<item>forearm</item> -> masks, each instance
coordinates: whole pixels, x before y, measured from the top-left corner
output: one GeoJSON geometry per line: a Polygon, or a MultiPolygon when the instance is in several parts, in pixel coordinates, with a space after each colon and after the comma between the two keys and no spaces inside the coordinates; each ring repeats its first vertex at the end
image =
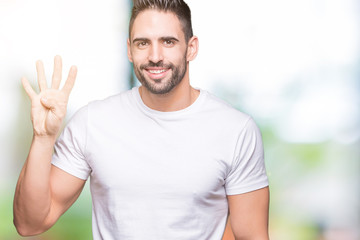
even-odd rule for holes
{"type": "Polygon", "coordinates": [[[50,226],[47,226],[46,219],[49,214],[51,206],[50,176],[51,166],[51,160],[55,139],[54,137],[38,137],[34,136],[28,157],[21,172],[16,189],[14,201],[14,223],[18,231],[22,235],[32,235],[40,233],[46,230],[50,226]]]}

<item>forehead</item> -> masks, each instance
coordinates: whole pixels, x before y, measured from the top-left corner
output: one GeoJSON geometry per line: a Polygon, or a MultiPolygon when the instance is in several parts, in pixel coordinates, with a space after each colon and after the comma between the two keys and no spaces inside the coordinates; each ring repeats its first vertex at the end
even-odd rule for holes
{"type": "Polygon", "coordinates": [[[166,12],[152,9],[148,9],[138,14],[134,21],[131,31],[131,39],[138,38],[157,38],[166,36],[170,36],[174,37],[178,39],[184,39],[184,34],[182,30],[182,25],[178,18],[174,13],[170,12],[166,12]]]}

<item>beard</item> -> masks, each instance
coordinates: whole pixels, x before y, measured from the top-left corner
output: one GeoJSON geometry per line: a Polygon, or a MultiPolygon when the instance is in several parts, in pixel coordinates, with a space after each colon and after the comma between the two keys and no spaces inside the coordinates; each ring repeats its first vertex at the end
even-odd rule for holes
{"type": "Polygon", "coordinates": [[[177,66],[171,63],[166,64],[162,61],[155,63],[150,61],[149,63],[143,64],[139,66],[134,63],[134,71],[136,76],[142,85],[149,91],[154,94],[164,94],[168,93],[176,86],[181,82],[185,75],[187,68],[186,53],[181,64],[177,66]],[[168,69],[171,69],[171,75],[169,79],[164,79],[148,80],[143,73],[144,70],[149,67],[160,67],[168,69]]]}

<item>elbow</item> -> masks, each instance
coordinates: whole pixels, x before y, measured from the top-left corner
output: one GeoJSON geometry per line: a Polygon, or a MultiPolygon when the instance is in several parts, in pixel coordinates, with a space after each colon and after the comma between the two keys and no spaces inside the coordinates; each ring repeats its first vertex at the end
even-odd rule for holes
{"type": "Polygon", "coordinates": [[[23,237],[28,237],[36,235],[34,234],[33,234],[25,229],[24,228],[16,227],[16,230],[19,235],[23,237]]]}
{"type": "Polygon", "coordinates": [[[48,230],[53,224],[52,224],[45,218],[46,219],[33,218],[35,217],[30,217],[28,216],[33,216],[37,215],[33,213],[29,213],[25,214],[25,211],[14,205],[13,214],[13,223],[18,234],[23,237],[26,237],[38,235],[48,230]]]}
{"type": "Polygon", "coordinates": [[[30,231],[29,230],[29,229],[25,227],[18,224],[17,225],[15,221],[14,220],[14,225],[18,234],[23,237],[27,237],[35,235],[35,234],[30,231]]]}
{"type": "Polygon", "coordinates": [[[38,235],[46,231],[46,229],[43,229],[35,228],[29,225],[23,224],[21,224],[14,219],[13,222],[15,227],[18,234],[23,237],[27,237],[31,236],[38,235]]]}
{"type": "Polygon", "coordinates": [[[14,220],[14,225],[18,234],[23,237],[27,237],[31,236],[36,235],[32,230],[31,232],[31,229],[18,223],[14,220]]]}
{"type": "Polygon", "coordinates": [[[38,235],[44,232],[45,231],[35,231],[32,229],[21,227],[16,227],[15,225],[17,233],[21,236],[24,237],[28,237],[38,235]]]}

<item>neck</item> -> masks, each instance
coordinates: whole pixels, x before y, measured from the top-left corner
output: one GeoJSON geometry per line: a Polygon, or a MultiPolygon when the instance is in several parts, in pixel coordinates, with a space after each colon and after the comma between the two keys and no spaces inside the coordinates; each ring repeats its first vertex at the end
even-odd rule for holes
{"type": "Polygon", "coordinates": [[[164,94],[154,94],[147,90],[145,87],[141,86],[139,90],[140,95],[145,105],[152,109],[159,111],[165,112],[176,111],[183,109],[191,105],[196,100],[199,95],[200,91],[191,87],[188,78],[184,78],[183,80],[168,93],[164,94]]]}

